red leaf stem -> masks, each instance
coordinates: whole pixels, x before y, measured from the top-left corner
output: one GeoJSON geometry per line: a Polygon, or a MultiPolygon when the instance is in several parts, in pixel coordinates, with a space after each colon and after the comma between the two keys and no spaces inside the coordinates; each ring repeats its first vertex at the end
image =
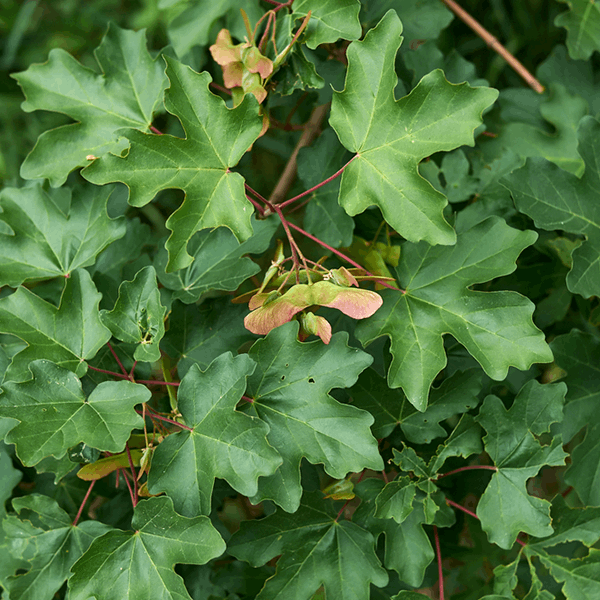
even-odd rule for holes
{"type": "MultiPolygon", "coordinates": [[[[189,431],[193,431],[193,428],[190,427],[186,425],[180,423],[174,420],[162,416],[155,413],[151,414],[153,415],[148,415],[152,418],[155,418],[172,424],[189,431]]],[[[141,415],[143,414],[141,410],[136,410],[137,413],[141,415]]]]}
{"type": "Polygon", "coordinates": [[[125,375],[107,370],[94,367],[88,364],[88,368],[94,371],[95,371],[107,374],[118,378],[125,379],[130,379],[128,375],[125,375]]]}
{"type": "MultiPolygon", "coordinates": [[[[354,261],[346,255],[318,239],[296,225],[288,221],[289,226],[296,230],[313,241],[332,252],[347,262],[364,271],[368,276],[377,277],[365,269],[358,263],[354,261]]],[[[405,293],[405,290],[397,288],[383,281],[377,280],[378,283],[388,288],[405,293]]]]}
{"type": "Polygon", "coordinates": [[[242,399],[249,402],[250,403],[254,403],[254,399],[251,398],[247,396],[243,395],[242,394],[242,399]]]}
{"type": "Polygon", "coordinates": [[[132,473],[133,479],[134,490],[133,495],[133,503],[134,509],[137,504],[138,500],[138,485],[137,476],[128,444],[127,442],[125,447],[127,455],[130,468],[132,473]]]}
{"type": "Polygon", "coordinates": [[[134,378],[133,375],[138,361],[136,360],[135,360],[132,367],[130,372],[129,373],[129,377],[133,382],[134,378]]]}
{"type": "Polygon", "coordinates": [[[123,373],[127,378],[128,379],[130,379],[129,375],[115,351],[109,341],[107,344],[113,356],[121,369],[123,373]]]}
{"type": "Polygon", "coordinates": [[[136,380],[137,383],[140,383],[148,385],[158,385],[173,386],[178,387],[180,384],[180,382],[169,382],[158,380],[136,380]]]}
{"type": "Polygon", "coordinates": [[[81,516],[84,507],[90,495],[96,481],[97,480],[93,480],[90,484],[86,493],[79,508],[72,525],[76,526],[81,516]]]}
{"type": "Polygon", "coordinates": [[[163,133],[155,127],[152,125],[150,125],[150,130],[157,135],[163,135],[163,133]]]}
{"type": "MultiPolygon", "coordinates": [[[[479,520],[479,517],[473,512],[457,503],[456,503],[451,500],[447,498],[446,499],[446,503],[451,506],[458,509],[471,516],[478,520],[479,520]]],[[[526,544],[524,542],[517,538],[516,541],[518,543],[525,548],[526,544]]]]}
{"type": "Polygon", "coordinates": [[[358,154],[356,154],[343,166],[334,174],[328,178],[304,192],[290,199],[285,201],[278,206],[281,208],[283,208],[296,201],[310,194],[340,176],[350,163],[357,158],[358,154]]]}
{"type": "Polygon", "coordinates": [[[135,509],[136,503],[137,503],[130,483],[129,482],[128,478],[127,478],[125,469],[120,469],[116,472],[118,472],[122,470],[124,479],[128,488],[133,506],[135,509]]]}
{"type": "Polygon", "coordinates": [[[437,560],[438,567],[439,587],[439,600],[444,600],[444,590],[443,573],[441,551],[440,547],[440,543],[437,526],[434,525],[433,528],[437,560]]]}
{"type": "Polygon", "coordinates": [[[436,481],[448,476],[461,472],[471,470],[490,470],[495,472],[498,470],[497,467],[488,465],[472,465],[470,466],[466,466],[438,475],[434,480],[436,481]]]}
{"type": "Polygon", "coordinates": [[[211,81],[209,85],[213,88],[217,90],[230,96],[232,94],[230,90],[223,86],[215,82],[211,81]]]}
{"type": "Polygon", "coordinates": [[[264,210],[260,204],[250,196],[246,195],[247,198],[259,212],[262,216],[264,214],[264,210]]]}

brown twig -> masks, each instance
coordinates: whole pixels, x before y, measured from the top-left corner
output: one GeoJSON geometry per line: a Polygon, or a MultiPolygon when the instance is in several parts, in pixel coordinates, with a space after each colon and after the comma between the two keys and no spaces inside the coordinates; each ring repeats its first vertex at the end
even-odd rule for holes
{"type": "MultiPolygon", "coordinates": [[[[316,107],[313,111],[310,118],[287,163],[281,176],[269,198],[269,201],[274,204],[281,202],[285,197],[297,173],[297,157],[300,149],[311,144],[318,135],[320,127],[326,115],[329,108],[329,103],[316,107]]],[[[268,209],[264,215],[271,214],[268,209]]]]}
{"type": "Polygon", "coordinates": [[[515,70],[533,90],[540,94],[544,92],[545,88],[525,67],[517,58],[513,55],[491,34],[476,20],[453,0],[440,0],[468,26],[485,41],[487,45],[495,51],[515,70]]]}

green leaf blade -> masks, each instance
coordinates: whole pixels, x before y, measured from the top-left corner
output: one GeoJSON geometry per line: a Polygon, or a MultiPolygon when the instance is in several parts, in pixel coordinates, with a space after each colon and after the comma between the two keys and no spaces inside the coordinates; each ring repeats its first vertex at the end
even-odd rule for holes
{"type": "Polygon", "coordinates": [[[130,189],[130,203],[135,206],[142,206],[150,202],[159,191],[165,189],[182,189],[187,195],[181,207],[168,218],[167,227],[173,232],[166,244],[169,254],[168,272],[187,267],[193,260],[185,248],[194,233],[202,229],[224,226],[230,229],[239,241],[244,241],[252,235],[251,221],[252,207],[245,195],[242,176],[230,171],[257,138],[262,128],[255,100],[247,97],[236,109],[228,109],[222,100],[209,91],[210,76],[207,72],[199,73],[173,59],[166,59],[170,87],[166,90],[165,103],[167,110],[179,118],[186,134],[185,139],[167,135],[151,135],[130,129],[124,133],[131,143],[127,157],[108,155],[88,167],[83,174],[91,183],[102,184],[115,181],[124,182],[130,189]]]}
{"type": "Polygon", "coordinates": [[[418,162],[437,151],[450,151],[464,144],[474,145],[473,131],[481,122],[481,113],[497,98],[497,91],[486,88],[472,88],[467,84],[454,85],[447,82],[441,71],[435,71],[424,77],[410,95],[396,101],[392,93],[397,80],[394,70],[394,60],[401,41],[402,26],[395,12],[389,11],[375,28],[369,31],[362,42],[352,42],[348,50],[349,64],[345,90],[334,95],[330,122],[344,146],[357,155],[342,176],[339,202],[350,215],[356,215],[373,204],[379,206],[387,222],[410,241],[425,240],[432,244],[455,244],[456,235],[441,213],[448,200],[418,174],[418,162]]]}
{"type": "Polygon", "coordinates": [[[30,367],[33,379],[24,383],[5,383],[0,398],[0,416],[17,419],[20,423],[11,430],[6,439],[17,446],[17,453],[24,464],[31,466],[48,456],[62,457],[67,449],[81,442],[98,449],[113,452],[122,452],[133,428],[142,426],[142,419],[132,408],[150,399],[150,391],[143,386],[126,381],[102,383],[94,389],[88,398],[84,397],[80,382],[74,374],[47,361],[41,360],[31,363],[30,367]]]}
{"type": "Polygon", "coordinates": [[[101,600],[153,598],[168,600],[190,600],[182,579],[174,570],[176,563],[201,565],[218,556],[225,550],[225,543],[208,518],[203,516],[192,518],[182,517],[174,511],[172,501],[166,497],[143,499],[135,509],[132,525],[135,531],[111,531],[95,541],[84,555],[72,568],[72,575],[68,583],[70,600],[87,600],[91,597],[101,600]]]}
{"type": "Polygon", "coordinates": [[[44,132],[22,166],[20,175],[26,179],[48,177],[55,188],[63,184],[71,170],[88,165],[87,155],[100,156],[117,148],[117,131],[126,127],[147,130],[152,122],[152,115],[158,109],[166,83],[159,57],[152,59],[146,48],[144,31],[127,31],[111,25],[96,53],[96,59],[103,75],[83,66],[62,49],[51,50],[47,63],[29,66],[29,70],[13,75],[25,92],[26,100],[21,107],[26,111],[43,110],[63,113],[79,122],[44,132]]]}
{"type": "Polygon", "coordinates": [[[237,491],[250,497],[256,493],[258,477],[272,475],[282,461],[279,455],[266,441],[268,427],[258,419],[236,411],[235,407],[246,387],[246,378],[254,371],[255,365],[247,355],[241,355],[234,358],[229,352],[214,360],[204,373],[196,364],[189,369],[179,388],[178,407],[183,417],[193,430],[170,435],[159,445],[154,454],[148,482],[149,491],[154,494],[165,491],[171,497],[177,510],[186,515],[209,514],[215,477],[226,479],[237,491]]]}

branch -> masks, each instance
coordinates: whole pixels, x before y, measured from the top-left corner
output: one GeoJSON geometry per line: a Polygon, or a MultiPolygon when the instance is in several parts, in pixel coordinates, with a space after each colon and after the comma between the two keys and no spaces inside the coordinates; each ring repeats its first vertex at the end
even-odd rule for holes
{"type": "Polygon", "coordinates": [[[543,93],[545,89],[537,79],[526,69],[524,65],[501,44],[496,37],[491,34],[477,21],[453,0],[440,0],[468,26],[485,41],[487,45],[497,52],[524,80],[532,89],[538,93],[543,93]]]}
{"type": "MultiPolygon", "coordinates": [[[[148,415],[151,419],[155,418],[159,420],[167,422],[189,431],[193,431],[193,428],[186,425],[180,423],[176,421],[159,415],[154,413],[148,415]]],[[[143,412],[139,410],[135,410],[138,414],[143,415],[143,412]]]]}

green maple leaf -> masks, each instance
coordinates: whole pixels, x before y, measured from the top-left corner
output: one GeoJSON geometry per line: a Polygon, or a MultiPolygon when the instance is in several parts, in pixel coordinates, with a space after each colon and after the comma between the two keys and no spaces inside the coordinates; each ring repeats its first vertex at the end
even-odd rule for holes
{"type": "Polygon", "coordinates": [[[600,9],[593,0],[558,0],[567,4],[570,9],[555,18],[554,25],[567,29],[567,47],[571,59],[588,60],[594,51],[600,51],[600,9]]]}
{"type": "Polygon", "coordinates": [[[600,147],[599,141],[600,125],[593,117],[587,116],[580,121],[578,132],[579,144],[579,152],[585,163],[585,172],[580,179],[573,175],[542,159],[528,159],[526,165],[504,178],[502,182],[507,186],[514,198],[518,210],[533,218],[536,226],[549,230],[559,230],[585,235],[588,240],[572,252],[573,266],[567,277],[567,285],[570,291],[580,294],[586,298],[600,293],[600,212],[597,205],[595,189],[600,185],[600,169],[597,158],[600,147]]]}
{"type": "Polygon", "coordinates": [[[117,339],[125,342],[137,344],[133,357],[137,361],[155,362],[160,359],[160,353],[159,344],[165,332],[164,323],[166,308],[160,304],[160,293],[158,289],[154,268],[150,266],[139,270],[133,281],[123,282],[119,288],[119,295],[114,307],[111,311],[101,311],[101,320],[117,339]]]}
{"type": "Polygon", "coordinates": [[[571,454],[571,463],[564,476],[565,483],[572,486],[576,491],[583,504],[596,506],[600,505],[600,491],[597,483],[600,472],[600,442],[599,438],[600,430],[600,423],[588,424],[585,439],[575,447],[571,454]]]}
{"type": "Polygon", "coordinates": [[[557,494],[552,501],[551,515],[554,532],[551,536],[537,541],[532,541],[526,545],[528,550],[536,552],[541,549],[549,548],[567,542],[578,541],[589,547],[593,546],[600,538],[600,507],[596,506],[574,507],[569,507],[561,495],[557,494]]]}
{"type": "Polygon", "coordinates": [[[542,385],[533,379],[520,390],[508,412],[500,399],[495,396],[487,396],[476,419],[487,432],[484,441],[485,448],[498,470],[493,476],[477,507],[477,514],[490,541],[510,550],[521,530],[537,537],[544,537],[552,534],[549,502],[529,495],[526,489],[526,480],[535,476],[544,465],[556,466],[563,465],[566,454],[563,450],[560,436],[554,437],[549,445],[544,446],[533,436],[548,432],[551,424],[562,420],[562,410],[566,388],[563,383],[542,385]]]}
{"type": "Polygon", "coordinates": [[[24,381],[30,377],[28,366],[31,361],[38,359],[47,359],[82,376],[86,373],[87,365],[84,361],[93,357],[110,338],[110,331],[101,323],[98,307],[101,295],[97,292],[88,272],[82,269],[76,269],[66,281],[59,308],[45,301],[24,287],[19,287],[16,292],[0,300],[0,332],[9,333],[18,337],[27,343],[27,347],[14,355],[5,376],[5,380],[24,381]]]}
{"type": "Polygon", "coordinates": [[[162,344],[163,349],[172,359],[178,359],[177,366],[179,377],[182,379],[193,364],[197,364],[204,371],[216,357],[230,350],[236,350],[244,343],[255,338],[244,326],[243,318],[248,312],[247,307],[233,304],[227,299],[204,300],[201,305],[184,305],[177,301],[173,303],[169,320],[169,327],[162,344]]]}
{"type": "Polygon", "coordinates": [[[234,291],[247,279],[260,271],[260,266],[244,255],[249,254],[261,254],[268,249],[272,237],[280,222],[273,218],[259,221],[253,218],[252,222],[254,234],[241,245],[227,228],[198,231],[191,239],[187,249],[194,261],[191,265],[174,273],[166,273],[167,251],[160,250],[155,261],[159,279],[163,285],[173,291],[173,299],[178,299],[188,304],[197,302],[203,294],[212,290],[234,291]]]}
{"type": "Polygon", "coordinates": [[[26,179],[48,178],[54,187],[62,186],[71,170],[89,164],[88,155],[100,156],[110,151],[115,151],[122,145],[117,142],[121,128],[134,128],[148,132],[154,113],[161,107],[166,80],[162,71],[162,61],[158,56],[153,60],[146,49],[144,29],[138,32],[123,30],[111,24],[99,47],[94,52],[102,74],[83,66],[62,48],[52,50],[46,63],[30,66],[27,71],[13,75],[23,89],[26,99],[21,108],[26,112],[41,110],[63,113],[78,122],[50,130],[42,134],[21,168],[21,176],[26,179]]]}
{"type": "Polygon", "coordinates": [[[426,410],[429,389],[435,377],[447,365],[442,336],[448,332],[467,349],[489,376],[496,380],[504,380],[510,365],[526,370],[535,362],[551,362],[552,355],[543,335],[533,324],[531,317],[534,307],[530,301],[515,292],[482,292],[469,290],[470,286],[513,272],[516,268],[515,261],[522,250],[534,242],[537,236],[533,231],[520,231],[510,228],[502,219],[491,217],[465,231],[460,231],[456,245],[450,248],[436,247],[423,242],[418,244],[404,243],[401,258],[396,271],[399,284],[406,291],[382,290],[383,306],[371,317],[360,322],[356,329],[356,336],[365,346],[384,334],[390,336],[393,359],[388,372],[388,383],[391,388],[401,387],[412,404],[420,411],[426,410]]]}
{"type": "Polygon", "coordinates": [[[314,49],[321,44],[334,43],[339,39],[352,40],[358,39],[362,32],[360,22],[358,18],[361,6],[359,0],[296,0],[293,5],[293,18],[298,19],[306,17],[310,10],[311,17],[304,35],[304,41],[310,49],[314,49]]]}
{"type": "Polygon", "coordinates": [[[158,447],[154,453],[148,479],[148,489],[153,495],[164,491],[171,497],[177,510],[186,515],[209,514],[214,480],[217,477],[227,480],[234,489],[247,496],[256,494],[258,477],[271,475],[281,463],[279,455],[267,442],[265,437],[269,428],[259,420],[234,410],[244,391],[247,377],[255,370],[255,363],[246,355],[240,355],[234,358],[229,352],[215,359],[204,373],[196,364],[189,369],[178,390],[178,408],[185,422],[192,429],[169,435],[158,447]]]}
{"type": "Polygon", "coordinates": [[[566,372],[563,382],[568,386],[563,422],[559,425],[562,436],[563,443],[568,443],[581,429],[587,425],[593,426],[600,422],[597,407],[600,400],[600,343],[596,336],[574,329],[569,334],[557,336],[552,342],[551,346],[557,366],[566,372]]]}
{"type": "Polygon", "coordinates": [[[206,72],[199,74],[175,60],[168,58],[166,73],[171,83],[165,94],[165,105],[168,111],[178,117],[186,134],[185,139],[167,135],[151,135],[132,129],[123,133],[130,143],[129,151],[125,157],[109,154],[87,167],[83,174],[91,183],[101,184],[117,181],[125,183],[130,189],[129,203],[135,206],[143,206],[152,200],[161,189],[182,189],[186,195],[184,202],[169,218],[166,224],[172,233],[166,244],[169,255],[168,271],[174,271],[188,266],[194,260],[186,250],[187,243],[195,232],[200,229],[227,226],[241,242],[252,236],[251,218],[252,206],[245,196],[242,176],[230,171],[257,138],[262,128],[256,101],[249,94],[236,109],[228,109],[223,101],[209,91],[210,75],[206,72]]]}
{"type": "Polygon", "coordinates": [[[0,284],[15,287],[26,281],[34,281],[61,276],[68,276],[72,270],[92,264],[104,248],[125,234],[125,219],[109,219],[106,210],[106,204],[112,190],[85,189],[77,192],[71,201],[71,190],[67,188],[45,191],[39,183],[34,186],[23,188],[6,188],[0,194],[0,220],[12,229],[12,235],[1,235],[2,253],[0,257],[0,284]],[[59,196],[65,197],[68,202],[68,213],[63,212],[58,204],[59,196]]]}
{"type": "Polygon", "coordinates": [[[73,373],[44,359],[29,364],[33,379],[23,383],[5,383],[0,398],[0,416],[16,419],[19,423],[6,435],[6,442],[15,444],[18,456],[24,464],[31,466],[50,455],[60,459],[69,448],[81,442],[98,449],[115,453],[123,451],[132,429],[144,425],[141,417],[133,410],[134,406],[150,400],[150,391],[144,386],[125,381],[100,383],[86,399],[82,390],[81,383],[73,373]]]}
{"type": "Polygon", "coordinates": [[[450,24],[454,17],[453,13],[444,5],[437,0],[362,0],[363,10],[360,22],[371,27],[390,9],[395,10],[400,18],[403,26],[404,37],[409,42],[416,40],[437,40],[442,30],[450,24]]]}
{"type": "Polygon", "coordinates": [[[254,401],[243,408],[261,418],[269,427],[267,438],[284,460],[275,474],[260,480],[258,493],[252,500],[272,499],[289,513],[297,509],[302,493],[300,482],[300,461],[304,457],[313,464],[322,463],[327,473],[335,479],[342,479],[350,472],[359,472],[366,468],[382,470],[383,463],[378,451],[377,443],[369,428],[373,421],[371,415],[352,406],[340,404],[328,394],[334,388],[346,388],[355,383],[359,373],[369,365],[372,357],[356,349],[347,346],[347,333],[335,333],[328,346],[319,341],[304,344],[297,340],[298,322],[293,321],[271,331],[267,336],[254,344],[249,354],[257,364],[256,371],[249,377],[247,393],[254,401]]]}
{"type": "Polygon", "coordinates": [[[423,581],[426,569],[433,560],[435,555],[428,537],[423,528],[426,520],[422,501],[418,501],[410,513],[400,524],[389,518],[379,518],[375,516],[376,506],[375,501],[382,492],[385,485],[382,480],[371,478],[359,483],[355,489],[356,493],[362,500],[354,515],[352,520],[369,531],[377,538],[383,533],[385,537],[385,547],[384,564],[386,568],[394,570],[398,573],[400,580],[412,586],[419,587],[423,581]]]}
{"type": "MultiPolygon", "coordinates": [[[[563,85],[553,82],[550,85],[550,95],[539,106],[539,112],[545,121],[551,124],[553,132],[549,133],[536,124],[524,123],[518,114],[506,115],[508,123],[502,127],[498,136],[494,141],[494,145],[509,148],[522,157],[542,157],[579,177],[584,171],[584,163],[577,150],[577,128],[582,117],[588,114],[588,102],[578,95],[569,93],[563,85]]],[[[514,101],[521,109],[523,97],[519,95],[514,101]]],[[[539,95],[532,90],[517,90],[535,95],[538,102],[539,95]]],[[[501,106],[503,98],[501,94],[500,101],[501,106]]]]}
{"type": "Polygon", "coordinates": [[[320,492],[304,493],[300,507],[293,515],[280,511],[259,522],[243,522],[239,532],[234,535],[228,547],[230,554],[255,566],[261,566],[279,554],[276,574],[268,580],[256,600],[309,600],[322,584],[328,600],[361,600],[369,596],[369,583],[381,588],[387,584],[388,576],[374,553],[374,537],[358,525],[345,520],[338,521],[333,504],[323,498],[320,492]]]}
{"type": "Polygon", "coordinates": [[[585,557],[571,560],[563,556],[538,553],[539,559],[557,581],[564,584],[562,592],[567,600],[594,600],[600,593],[600,550],[590,549],[589,554],[585,557]]]}
{"type": "Polygon", "coordinates": [[[177,563],[201,565],[222,554],[225,549],[225,543],[208,518],[203,516],[188,518],[181,516],[174,511],[172,501],[167,496],[143,500],[136,506],[132,523],[133,531],[113,530],[95,540],[87,551],[72,567],[72,575],[68,582],[70,600],[88,600],[91,596],[97,600],[131,600],[143,598],[166,600],[190,600],[182,578],[173,570],[177,563]]]}
{"type": "Polygon", "coordinates": [[[390,390],[385,380],[370,368],[361,374],[357,383],[352,389],[354,405],[370,412],[376,420],[372,428],[375,438],[386,438],[399,424],[407,439],[413,443],[428,444],[434,439],[446,435],[446,431],[439,423],[452,416],[463,413],[476,406],[479,402],[477,395],[481,389],[481,373],[474,369],[456,373],[445,381],[437,388],[432,389],[427,408],[424,412],[419,412],[400,390],[390,390]]]}
{"type": "Polygon", "coordinates": [[[26,573],[12,576],[6,579],[5,586],[12,600],[51,600],[69,576],[71,567],[86,551],[94,539],[104,534],[111,528],[107,525],[96,521],[86,521],[76,526],[72,525],[70,518],[64,510],[60,508],[55,500],[45,496],[35,494],[14,499],[12,503],[17,515],[10,515],[2,524],[6,537],[9,552],[16,558],[27,561],[26,573]]]}
{"type": "Polygon", "coordinates": [[[396,101],[393,92],[397,79],[394,69],[394,60],[401,41],[402,25],[394,11],[389,11],[378,25],[367,33],[363,41],[353,43],[347,48],[348,66],[345,89],[341,92],[334,94],[330,122],[343,145],[357,155],[342,174],[339,202],[349,215],[356,215],[373,204],[380,208],[386,221],[405,238],[415,242],[423,239],[432,244],[453,244],[456,238],[452,227],[445,221],[442,213],[448,199],[418,174],[418,163],[435,152],[452,150],[464,144],[474,145],[473,131],[481,122],[481,112],[493,103],[498,91],[487,88],[472,88],[467,84],[454,85],[447,82],[442,72],[437,70],[424,77],[408,96],[396,101]]]}

